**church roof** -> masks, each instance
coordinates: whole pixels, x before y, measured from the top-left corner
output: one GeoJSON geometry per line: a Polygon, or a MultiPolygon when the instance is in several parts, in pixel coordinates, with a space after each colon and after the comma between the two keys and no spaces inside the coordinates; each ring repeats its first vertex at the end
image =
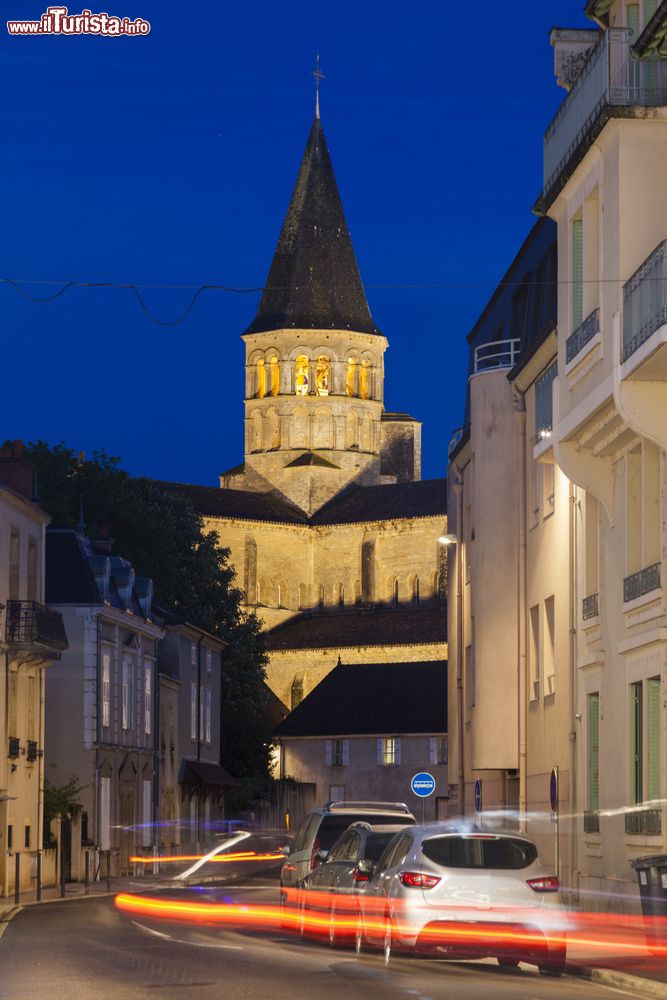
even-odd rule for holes
{"type": "Polygon", "coordinates": [[[447,661],[440,660],[402,663],[340,664],[333,669],[274,731],[280,737],[409,734],[414,733],[443,734],[447,732],[447,661]]]}
{"type": "Polygon", "coordinates": [[[445,516],[447,509],[446,478],[363,487],[352,485],[323,506],[311,517],[310,524],[323,525],[421,517],[445,516]]]}
{"type": "Polygon", "coordinates": [[[307,514],[276,491],[260,492],[197,485],[166,482],[156,482],[157,486],[165,491],[178,493],[188,498],[197,512],[204,516],[295,524],[307,524],[307,514]]]}
{"type": "Polygon", "coordinates": [[[341,611],[331,609],[307,611],[296,615],[267,632],[268,647],[271,652],[300,649],[329,649],[336,650],[348,647],[383,646],[445,643],[446,639],[446,611],[443,604],[435,603],[404,607],[386,607],[380,606],[347,608],[341,611]]]}
{"type": "Polygon", "coordinates": [[[256,316],[246,334],[287,328],[352,330],[363,333],[380,334],[371,317],[321,123],[316,116],[311,129],[297,179],[256,316]]]}

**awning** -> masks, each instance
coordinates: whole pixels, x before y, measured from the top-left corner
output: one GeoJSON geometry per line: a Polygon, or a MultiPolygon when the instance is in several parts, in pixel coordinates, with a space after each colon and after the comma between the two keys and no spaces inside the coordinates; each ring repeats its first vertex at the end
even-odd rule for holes
{"type": "Polygon", "coordinates": [[[220,796],[226,788],[239,787],[239,782],[220,765],[211,762],[201,761],[184,758],[181,764],[179,775],[179,783],[186,787],[190,795],[197,790],[205,795],[220,796]]]}

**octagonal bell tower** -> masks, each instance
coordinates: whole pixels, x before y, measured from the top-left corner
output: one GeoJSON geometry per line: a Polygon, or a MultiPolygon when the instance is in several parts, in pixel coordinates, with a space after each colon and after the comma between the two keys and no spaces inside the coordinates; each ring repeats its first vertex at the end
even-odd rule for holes
{"type": "Polygon", "coordinates": [[[317,111],[257,314],[243,337],[246,348],[245,436],[245,481],[255,489],[277,489],[310,514],[350,483],[373,485],[387,480],[381,473],[385,339],[371,317],[319,116],[317,111]]]}

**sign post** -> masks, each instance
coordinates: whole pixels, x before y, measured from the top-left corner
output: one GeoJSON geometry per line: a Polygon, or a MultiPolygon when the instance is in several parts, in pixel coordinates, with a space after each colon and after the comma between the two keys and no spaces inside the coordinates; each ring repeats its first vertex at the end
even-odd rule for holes
{"type": "Polygon", "coordinates": [[[425,821],[425,799],[435,792],[436,784],[435,779],[429,772],[419,772],[412,777],[411,782],[411,791],[422,800],[422,825],[425,821]]]}
{"type": "Polygon", "coordinates": [[[476,825],[481,827],[482,823],[482,782],[479,778],[475,780],[474,797],[474,801],[476,817],[476,825]]]}
{"type": "Polygon", "coordinates": [[[560,879],[560,853],[559,830],[559,774],[558,767],[556,764],[552,769],[550,779],[550,790],[551,818],[555,825],[555,865],[557,878],[560,879]]]}

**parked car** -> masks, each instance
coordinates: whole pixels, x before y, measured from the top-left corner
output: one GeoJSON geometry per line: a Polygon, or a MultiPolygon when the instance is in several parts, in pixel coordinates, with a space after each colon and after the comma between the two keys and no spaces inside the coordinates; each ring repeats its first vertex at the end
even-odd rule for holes
{"type": "Polygon", "coordinates": [[[560,903],[558,879],[541,863],[535,844],[517,833],[453,831],[444,825],[414,826],[395,835],[383,853],[369,881],[358,895],[359,905],[355,938],[358,953],[365,942],[381,948],[387,963],[394,948],[437,952],[453,957],[496,957],[501,966],[514,967],[522,960],[536,963],[543,974],[562,975],[566,958],[566,917],[560,903]]]}
{"type": "Polygon", "coordinates": [[[314,912],[326,917],[321,926],[321,934],[327,937],[331,946],[354,942],[355,922],[351,917],[356,917],[358,905],[355,896],[356,891],[368,881],[373,870],[385,848],[395,835],[405,829],[405,824],[358,821],[351,824],[332,846],[325,861],[314,869],[305,877],[299,899],[299,929],[302,934],[306,932],[309,915],[314,912]]]}
{"type": "Polygon", "coordinates": [[[280,875],[280,907],[297,906],[297,892],[303,885],[304,879],[316,866],[326,859],[329,850],[351,823],[361,820],[374,825],[393,824],[400,826],[413,825],[417,822],[405,803],[345,801],[330,802],[306,815],[291,845],[284,848],[286,856],[280,875]]]}

